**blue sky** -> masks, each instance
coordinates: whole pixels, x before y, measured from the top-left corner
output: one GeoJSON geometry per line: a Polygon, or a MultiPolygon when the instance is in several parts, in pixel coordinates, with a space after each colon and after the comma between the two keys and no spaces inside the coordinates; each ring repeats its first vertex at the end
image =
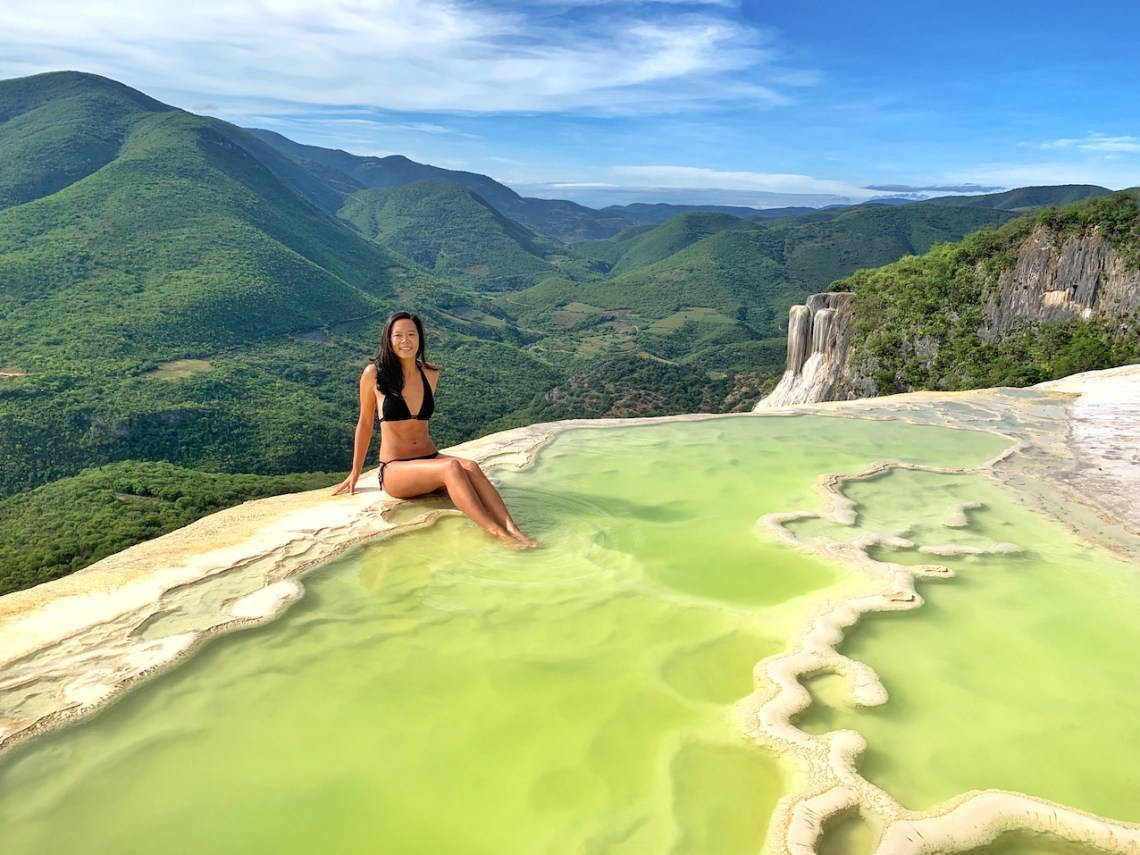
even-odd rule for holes
{"type": "Polygon", "coordinates": [[[199,0],[189,12],[152,0],[41,0],[34,4],[0,0],[0,78],[72,67],[113,77],[172,104],[246,125],[274,129],[299,141],[367,154],[401,153],[420,161],[489,174],[526,194],[574,199],[591,205],[644,200],[770,206],[858,200],[886,194],[938,195],[959,187],[994,189],[1036,184],[1095,183],[1116,189],[1140,184],[1140,62],[1133,43],[1140,30],[1140,2],[890,2],[794,0],[779,2],[460,2],[456,0],[199,0]]]}

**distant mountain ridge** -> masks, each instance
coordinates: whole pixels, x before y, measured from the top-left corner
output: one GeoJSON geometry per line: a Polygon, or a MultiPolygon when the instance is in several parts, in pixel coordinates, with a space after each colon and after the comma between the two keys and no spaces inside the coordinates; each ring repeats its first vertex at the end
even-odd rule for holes
{"type": "Polygon", "coordinates": [[[477,194],[501,213],[545,235],[567,242],[610,237],[631,226],[660,224],[678,214],[697,211],[729,214],[740,217],[769,217],[792,216],[815,210],[807,207],[790,207],[767,209],[714,205],[683,205],[636,203],[595,209],[566,200],[522,196],[507,186],[483,174],[442,168],[413,161],[403,155],[369,156],[351,154],[345,151],[297,143],[276,132],[264,129],[248,128],[246,130],[341,190],[346,197],[362,189],[398,186],[423,181],[445,181],[457,184],[477,194]]]}
{"type": "Polygon", "coordinates": [[[1056,206],[1064,206],[1087,199],[1111,194],[1112,190],[1098,185],[1052,185],[1050,186],[1029,186],[996,193],[966,196],[958,195],[932,198],[926,202],[933,204],[974,207],[984,207],[1012,211],[1019,213],[1051,205],[1056,206]]]}
{"type": "Polygon", "coordinates": [[[471,190],[505,215],[543,234],[562,240],[580,239],[609,236],[634,223],[567,201],[522,197],[508,187],[482,174],[447,169],[415,162],[401,155],[381,157],[352,155],[346,152],[296,143],[277,133],[261,129],[249,129],[250,133],[272,146],[300,165],[339,185],[354,190],[397,186],[426,180],[451,182],[471,190]]]}
{"type": "MultiPolygon", "coordinates": [[[[700,212],[726,214],[740,218],[779,218],[801,216],[822,211],[842,211],[861,205],[832,205],[825,208],[787,207],[765,209],[719,205],[681,205],[662,203],[636,203],[593,209],[570,201],[520,196],[517,192],[485,175],[421,164],[399,154],[382,157],[354,155],[339,149],[330,149],[297,143],[273,131],[250,128],[246,130],[334,186],[347,197],[360,189],[397,186],[426,180],[452,182],[473,191],[501,213],[544,235],[567,242],[610,238],[631,227],[661,224],[679,214],[700,212]]],[[[1106,188],[1093,185],[1066,185],[1059,187],[1028,187],[997,193],[973,196],[948,196],[919,201],[903,198],[881,197],[863,205],[907,205],[931,203],[955,206],[981,207],[1019,212],[1049,204],[1061,205],[1112,192],[1106,188]]]]}

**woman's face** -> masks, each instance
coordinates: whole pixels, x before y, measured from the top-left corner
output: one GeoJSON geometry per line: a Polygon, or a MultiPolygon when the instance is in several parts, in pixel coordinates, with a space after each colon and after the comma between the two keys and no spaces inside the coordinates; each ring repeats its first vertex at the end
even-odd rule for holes
{"type": "Polygon", "coordinates": [[[401,358],[415,358],[419,345],[419,337],[415,323],[410,319],[401,319],[394,323],[391,330],[391,345],[396,355],[401,358]]]}

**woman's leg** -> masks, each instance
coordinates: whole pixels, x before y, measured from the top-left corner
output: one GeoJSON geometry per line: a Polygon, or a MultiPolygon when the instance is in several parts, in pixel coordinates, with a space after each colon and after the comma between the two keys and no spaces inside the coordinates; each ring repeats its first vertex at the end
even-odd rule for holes
{"type": "Polygon", "coordinates": [[[384,469],[384,490],[393,497],[408,498],[425,494],[444,486],[455,506],[486,531],[509,546],[519,543],[483,504],[479,494],[472,483],[466,471],[457,458],[442,457],[426,460],[390,461],[384,469]]]}
{"type": "Polygon", "coordinates": [[[537,542],[523,534],[511,516],[495,486],[491,483],[476,461],[441,454],[439,458],[457,460],[467,474],[478,495],[483,506],[510,535],[531,546],[538,546],[537,542]]]}

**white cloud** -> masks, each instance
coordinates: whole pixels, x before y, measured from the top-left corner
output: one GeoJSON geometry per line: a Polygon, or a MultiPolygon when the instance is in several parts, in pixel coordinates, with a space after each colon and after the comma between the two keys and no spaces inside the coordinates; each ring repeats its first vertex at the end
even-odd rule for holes
{"type": "Polygon", "coordinates": [[[729,171],[673,165],[628,165],[580,172],[571,180],[554,181],[521,174],[495,176],[523,195],[567,199],[594,207],[635,202],[663,202],[675,204],[726,205],[762,208],[793,206],[817,207],[834,204],[853,204],[888,195],[896,195],[842,181],[791,173],[772,173],[752,171],[729,171]]]}
{"type": "Polygon", "coordinates": [[[816,81],[814,71],[781,67],[765,33],[707,2],[662,12],[645,3],[598,4],[590,14],[553,16],[530,7],[500,8],[456,0],[333,0],[315,5],[309,0],[203,0],[182,11],[152,0],[77,3],[72,0],[42,0],[0,11],[0,77],[66,67],[103,74],[147,91],[187,93],[186,104],[242,96],[301,104],[363,105],[400,111],[476,112],[585,110],[636,113],[672,110],[726,101],[744,101],[755,107],[787,102],[786,89],[816,81]]]}
{"type": "Polygon", "coordinates": [[[434,136],[452,136],[467,139],[482,139],[479,135],[461,131],[432,122],[391,122],[373,118],[335,118],[305,117],[300,122],[293,122],[284,117],[269,115],[254,115],[248,117],[248,125],[262,127],[298,126],[304,128],[307,133],[320,135],[337,134],[344,136],[346,132],[350,137],[361,138],[361,131],[368,135],[364,139],[372,139],[375,133],[398,132],[409,132],[427,134],[434,136]]]}
{"type": "Polygon", "coordinates": [[[638,178],[640,183],[655,187],[697,190],[714,188],[742,191],[789,194],[811,194],[837,196],[859,201],[883,195],[882,191],[878,191],[841,181],[791,173],[772,173],[748,171],[721,171],[705,168],[662,165],[613,167],[613,174],[638,178]]]}
{"type": "Polygon", "coordinates": [[[521,195],[545,198],[567,199],[596,208],[634,203],[661,203],[691,205],[722,205],[759,208],[766,208],[790,206],[817,207],[835,204],[850,204],[861,201],[847,196],[824,193],[783,193],[720,187],[680,188],[583,182],[538,183],[506,182],[521,195]]]}
{"type": "Polygon", "coordinates": [[[1140,153],[1140,137],[1134,136],[1111,136],[1099,133],[1089,133],[1083,138],[1061,138],[1041,143],[1040,148],[1048,150],[1063,150],[1067,149],[1086,152],[1127,153],[1140,153]]]}
{"type": "Polygon", "coordinates": [[[570,9],[597,6],[613,7],[624,6],[630,7],[641,6],[653,3],[665,6],[670,5],[703,6],[738,9],[742,4],[737,0],[572,0],[532,0],[532,5],[570,9]]]}

